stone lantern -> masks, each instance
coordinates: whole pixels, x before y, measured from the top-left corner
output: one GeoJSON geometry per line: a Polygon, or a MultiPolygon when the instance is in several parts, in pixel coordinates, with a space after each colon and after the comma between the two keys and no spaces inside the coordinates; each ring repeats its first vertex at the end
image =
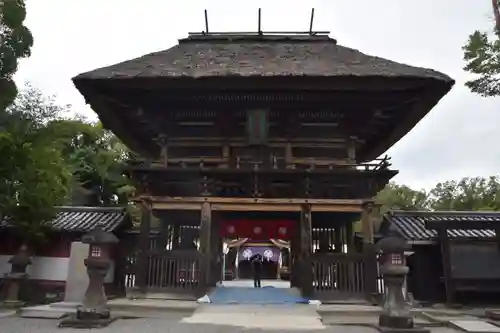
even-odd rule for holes
{"type": "Polygon", "coordinates": [[[17,254],[10,258],[9,262],[11,265],[11,272],[6,274],[5,279],[8,286],[6,299],[3,303],[4,306],[14,308],[23,306],[25,303],[19,300],[19,293],[22,282],[26,279],[27,275],[26,270],[27,266],[31,264],[31,259],[26,245],[22,245],[17,254]]]}
{"type": "Polygon", "coordinates": [[[411,314],[411,305],[407,302],[403,288],[409,268],[406,264],[405,256],[404,254],[407,244],[405,240],[399,237],[391,235],[380,240],[377,244],[378,250],[382,252],[381,269],[385,287],[385,292],[382,312],[379,318],[378,329],[382,332],[429,332],[429,330],[421,328],[415,328],[413,318],[411,314]]]}
{"type": "Polygon", "coordinates": [[[110,315],[106,297],[104,290],[104,279],[111,265],[111,252],[115,244],[118,243],[118,239],[113,233],[104,231],[99,225],[89,233],[82,237],[82,242],[89,245],[89,250],[88,257],[84,262],[89,278],[89,282],[82,304],[78,308],[75,316],[65,319],[60,323],[60,327],[92,328],[97,327],[103,327],[109,325],[113,320],[110,315]]]}

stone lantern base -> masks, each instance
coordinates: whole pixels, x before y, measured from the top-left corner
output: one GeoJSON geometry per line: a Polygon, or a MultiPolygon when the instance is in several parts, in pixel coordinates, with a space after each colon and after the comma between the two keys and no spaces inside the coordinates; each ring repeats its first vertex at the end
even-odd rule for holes
{"type": "Polygon", "coordinates": [[[65,327],[86,329],[97,328],[101,328],[106,327],[117,319],[111,317],[109,311],[106,311],[102,313],[97,313],[97,312],[83,309],[79,308],[76,313],[64,319],[60,322],[59,327],[65,327]]]}
{"type": "Polygon", "coordinates": [[[0,304],[4,307],[13,309],[20,308],[25,306],[25,302],[19,299],[19,295],[22,284],[27,277],[27,273],[8,273],[4,278],[6,282],[7,286],[7,296],[5,300],[0,304]]]}
{"type": "Polygon", "coordinates": [[[1,301],[0,306],[7,309],[16,309],[23,308],[26,304],[26,302],[17,300],[14,301],[10,300],[6,300],[2,302],[1,301]]]}
{"type": "Polygon", "coordinates": [[[414,324],[413,317],[409,316],[390,316],[382,313],[379,317],[379,322],[376,328],[379,332],[386,333],[430,333],[430,329],[419,327],[415,327],[414,324]]]}

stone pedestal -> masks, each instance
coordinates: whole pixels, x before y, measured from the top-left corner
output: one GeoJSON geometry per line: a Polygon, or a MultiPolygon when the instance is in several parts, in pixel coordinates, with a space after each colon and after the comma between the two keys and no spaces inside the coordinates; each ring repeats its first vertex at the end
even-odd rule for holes
{"type": "Polygon", "coordinates": [[[27,245],[22,245],[19,250],[17,254],[12,257],[9,261],[11,265],[11,272],[6,275],[4,279],[7,285],[7,295],[5,301],[1,304],[5,307],[10,308],[18,308],[23,307],[25,303],[19,299],[20,288],[22,283],[26,280],[27,276],[26,270],[27,266],[31,264],[31,260],[29,255],[27,245]]]}
{"type": "Polygon", "coordinates": [[[107,326],[114,320],[110,314],[104,289],[104,279],[111,265],[110,252],[110,246],[118,242],[118,240],[114,234],[106,232],[99,228],[97,228],[83,237],[82,242],[90,245],[88,254],[88,258],[84,260],[89,280],[82,304],[78,306],[76,314],[68,318],[62,320],[59,325],[61,327],[86,328],[98,328],[107,326]]]}
{"type": "Polygon", "coordinates": [[[381,332],[415,332],[430,333],[428,329],[415,327],[413,318],[411,314],[411,304],[406,301],[404,285],[409,269],[406,265],[404,257],[404,251],[406,247],[406,242],[402,239],[398,237],[388,237],[381,240],[377,245],[383,254],[383,261],[381,271],[383,276],[385,288],[385,292],[383,304],[383,311],[379,317],[377,329],[381,332]]]}
{"type": "Polygon", "coordinates": [[[6,299],[2,302],[3,307],[8,308],[20,308],[24,306],[26,302],[19,300],[19,293],[21,286],[23,282],[27,277],[27,273],[10,273],[4,278],[7,285],[7,292],[6,299]]]}

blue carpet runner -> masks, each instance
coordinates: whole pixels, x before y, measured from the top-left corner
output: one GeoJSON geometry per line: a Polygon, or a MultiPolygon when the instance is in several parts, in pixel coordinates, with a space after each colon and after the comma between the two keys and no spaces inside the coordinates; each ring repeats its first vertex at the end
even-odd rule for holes
{"type": "Polygon", "coordinates": [[[212,304],[298,304],[296,303],[304,304],[308,304],[309,300],[299,297],[293,295],[283,288],[277,288],[270,286],[266,286],[262,288],[229,287],[221,287],[215,288],[213,292],[209,296],[210,300],[212,304]]]}

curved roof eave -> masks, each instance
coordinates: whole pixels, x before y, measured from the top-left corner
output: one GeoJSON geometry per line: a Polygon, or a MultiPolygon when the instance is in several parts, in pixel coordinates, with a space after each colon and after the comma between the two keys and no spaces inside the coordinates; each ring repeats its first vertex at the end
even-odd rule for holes
{"type": "Polygon", "coordinates": [[[452,88],[456,81],[448,77],[448,80],[427,80],[429,81],[424,88],[423,92],[418,102],[414,105],[412,109],[399,125],[394,127],[392,132],[391,132],[374,147],[367,151],[361,151],[359,155],[361,160],[364,162],[373,160],[382,155],[408,133],[427,115],[452,88]]]}
{"type": "MultiPolygon", "coordinates": [[[[442,73],[436,72],[441,75],[433,78],[421,78],[417,77],[413,78],[423,85],[423,92],[420,99],[409,113],[404,119],[402,124],[395,126],[393,130],[375,146],[368,147],[358,153],[360,162],[370,161],[375,159],[381,155],[405,135],[447,94],[454,84],[454,80],[442,73]]],[[[140,138],[135,138],[131,136],[131,129],[127,128],[120,118],[119,114],[109,111],[105,104],[99,101],[100,98],[98,92],[99,88],[110,85],[122,80],[130,82],[135,80],[129,78],[125,79],[104,79],[102,78],[94,79],[78,76],[72,79],[76,87],[84,96],[88,104],[90,104],[105,126],[113,131],[131,150],[142,155],[151,157],[153,153],[147,148],[140,143],[140,138]]],[[[167,78],[163,77],[160,81],[176,81],[180,79],[197,80],[194,78],[167,78]]],[[[260,78],[268,80],[269,78],[262,77],[260,78]]],[[[368,76],[367,80],[373,79],[368,76]]],[[[342,78],[336,77],[342,81],[342,78]]]]}

